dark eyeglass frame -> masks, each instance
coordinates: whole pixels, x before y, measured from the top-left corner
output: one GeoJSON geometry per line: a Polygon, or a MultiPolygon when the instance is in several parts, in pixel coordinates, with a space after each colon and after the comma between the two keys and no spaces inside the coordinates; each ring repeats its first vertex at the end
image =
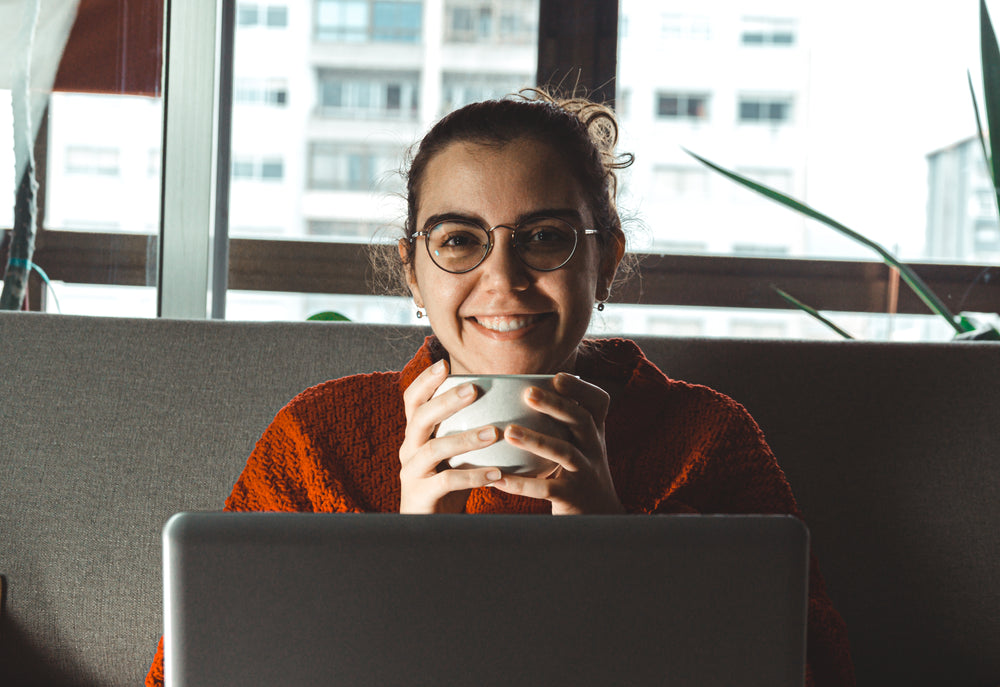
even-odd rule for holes
{"type": "Polygon", "coordinates": [[[588,229],[577,227],[565,219],[553,216],[542,215],[527,218],[516,224],[499,224],[489,228],[479,223],[469,219],[459,217],[442,219],[420,231],[414,233],[409,239],[412,243],[419,237],[424,237],[425,248],[433,264],[443,271],[453,274],[464,274],[472,271],[482,264],[490,254],[495,244],[493,232],[498,229],[507,229],[511,231],[512,243],[514,254],[521,263],[533,270],[543,272],[549,272],[558,270],[568,264],[575,254],[580,242],[580,236],[596,235],[601,232],[597,229],[588,229]],[[553,220],[561,223],[571,228],[574,233],[574,242],[572,250],[563,262],[556,266],[548,268],[539,268],[528,263],[521,254],[520,245],[517,240],[517,231],[526,225],[545,220],[553,220]],[[446,223],[462,224],[477,228],[487,234],[488,241],[486,250],[475,264],[468,268],[460,270],[453,270],[445,268],[435,260],[430,243],[430,235],[436,227],[446,223]]]}

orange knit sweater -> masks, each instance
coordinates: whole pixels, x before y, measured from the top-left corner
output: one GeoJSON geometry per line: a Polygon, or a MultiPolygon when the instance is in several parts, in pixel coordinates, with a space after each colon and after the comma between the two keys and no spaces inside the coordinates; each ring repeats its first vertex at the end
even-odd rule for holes
{"type": "MultiPolygon", "coordinates": [[[[613,397],[606,423],[606,442],[609,465],[618,494],[628,513],[784,513],[800,516],[789,485],[757,425],[740,404],[708,388],[668,379],[630,340],[613,339],[590,342],[578,362],[576,374],[600,386],[603,381],[625,391],[613,397]]],[[[406,430],[402,392],[426,367],[447,354],[434,337],[429,338],[402,371],[358,375],[326,382],[301,393],[281,410],[259,440],[225,504],[228,511],[398,512],[400,497],[398,450],[406,430]]],[[[844,623],[827,596],[814,558],[810,570],[807,683],[819,687],[855,684],[844,623]]],[[[466,508],[468,513],[547,513],[550,504],[484,488],[471,491],[466,508]]],[[[162,639],[145,683],[151,687],[163,684],[162,639]]]]}

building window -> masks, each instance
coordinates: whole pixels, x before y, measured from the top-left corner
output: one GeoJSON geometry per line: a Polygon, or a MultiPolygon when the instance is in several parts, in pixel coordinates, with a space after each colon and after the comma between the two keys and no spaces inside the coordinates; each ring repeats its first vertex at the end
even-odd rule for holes
{"type": "Polygon", "coordinates": [[[272,28],[286,28],[288,24],[288,8],[283,5],[260,5],[252,3],[239,3],[237,11],[237,25],[241,27],[264,26],[272,28]]]}
{"type": "Polygon", "coordinates": [[[232,163],[231,175],[234,180],[251,181],[255,180],[271,182],[284,180],[284,161],[279,157],[265,157],[259,158],[248,156],[235,156],[232,163]]]}
{"type": "Polygon", "coordinates": [[[445,3],[445,42],[458,43],[484,43],[529,44],[534,43],[537,37],[538,0],[481,0],[473,2],[468,0],[453,0],[445,3]]]}
{"type": "Polygon", "coordinates": [[[120,151],[116,148],[81,146],[69,146],[66,151],[66,174],[111,177],[120,177],[120,151]]]}
{"type": "Polygon", "coordinates": [[[993,253],[1000,252],[1000,227],[995,220],[977,220],[974,225],[973,249],[977,253],[993,253]]]}
{"type": "Polygon", "coordinates": [[[441,110],[442,114],[474,102],[491,99],[497,99],[531,85],[531,76],[527,74],[516,75],[508,74],[483,74],[449,73],[442,74],[442,99],[441,110]]]}
{"type": "Polygon", "coordinates": [[[372,191],[378,189],[385,190],[386,182],[393,186],[393,190],[398,189],[399,184],[392,184],[391,180],[398,177],[393,173],[398,167],[399,150],[395,148],[383,147],[371,147],[329,142],[319,142],[310,145],[309,158],[309,188],[315,190],[327,190],[372,191]]]}
{"type": "Polygon", "coordinates": [[[268,6],[266,9],[266,20],[265,22],[268,27],[279,28],[284,28],[288,26],[288,8],[284,6],[268,6]]]}
{"type": "Polygon", "coordinates": [[[422,2],[399,0],[395,1],[379,0],[317,0],[315,19],[315,37],[318,42],[391,42],[416,43],[420,41],[422,30],[422,2]]]}
{"type": "Polygon", "coordinates": [[[792,103],[790,98],[741,97],[739,103],[739,109],[738,113],[740,122],[749,123],[759,122],[776,124],[789,122],[791,118],[792,103]]]}
{"type": "Polygon", "coordinates": [[[708,200],[711,196],[713,178],[707,170],[702,168],[667,165],[657,165],[653,171],[653,187],[657,196],[661,198],[669,198],[677,200],[696,200],[701,201],[708,200]]]}
{"type": "Polygon", "coordinates": [[[288,87],[286,79],[258,79],[242,78],[236,80],[234,87],[234,102],[238,104],[257,105],[266,105],[282,107],[288,104],[288,87]]]}
{"type": "Polygon", "coordinates": [[[705,94],[679,93],[658,93],[656,100],[656,113],[658,118],[671,119],[706,120],[710,114],[708,106],[709,96],[705,94]]]}
{"type": "Polygon", "coordinates": [[[794,19],[776,18],[748,17],[743,19],[743,25],[741,33],[741,43],[746,46],[765,46],[786,47],[793,46],[796,41],[796,23],[794,19]]]}
{"type": "Polygon", "coordinates": [[[398,75],[373,73],[365,74],[351,73],[347,74],[331,70],[320,70],[319,75],[319,106],[321,114],[328,117],[366,119],[384,117],[384,118],[413,120],[417,118],[419,102],[419,78],[417,74],[398,75]]]}
{"type": "Polygon", "coordinates": [[[711,39],[712,35],[711,26],[711,21],[707,16],[671,13],[662,13],[660,17],[660,35],[663,40],[672,41],[705,41],[711,39]]]}

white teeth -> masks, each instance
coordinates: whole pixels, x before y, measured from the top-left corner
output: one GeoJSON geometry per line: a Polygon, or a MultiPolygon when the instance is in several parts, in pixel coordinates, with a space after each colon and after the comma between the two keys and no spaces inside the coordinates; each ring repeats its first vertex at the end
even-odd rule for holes
{"type": "Polygon", "coordinates": [[[496,317],[488,317],[476,318],[477,322],[483,327],[493,331],[502,332],[516,331],[533,323],[539,319],[539,316],[522,316],[518,317],[502,316],[496,317]]]}

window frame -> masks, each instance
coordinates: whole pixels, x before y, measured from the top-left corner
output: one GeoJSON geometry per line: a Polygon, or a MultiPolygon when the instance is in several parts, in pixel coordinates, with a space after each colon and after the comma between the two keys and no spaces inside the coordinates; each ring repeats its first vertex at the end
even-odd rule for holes
{"type": "MultiPolygon", "coordinates": [[[[366,279],[368,246],[357,243],[228,238],[218,203],[228,197],[228,149],[213,142],[227,139],[225,121],[227,116],[225,59],[218,60],[222,70],[206,75],[204,65],[216,63],[219,54],[231,53],[231,31],[235,23],[235,3],[169,0],[166,53],[167,73],[164,161],[164,191],[157,277],[161,317],[207,318],[225,316],[207,305],[210,294],[228,289],[311,293],[372,294],[366,279]],[[163,274],[179,272],[195,288],[182,293],[165,287],[163,274]],[[178,132],[177,121],[203,120],[199,130],[178,132]],[[186,151],[168,144],[182,134],[187,137],[186,151]],[[211,111],[207,124],[199,115],[211,111]]],[[[767,285],[777,282],[820,310],[877,313],[889,311],[896,278],[884,264],[874,261],[647,254],[635,256],[642,273],[615,290],[614,302],[705,307],[791,309],[767,285]]],[[[614,102],[617,43],[617,0],[540,0],[537,74],[546,75],[579,74],[578,82],[596,99],[614,102]]],[[[47,133],[42,126],[36,144],[37,176],[42,183],[38,239],[34,259],[52,279],[85,284],[149,286],[148,258],[152,237],[145,234],[91,233],[45,230],[43,216],[47,133]]],[[[986,265],[915,263],[914,270],[955,310],[995,312],[1000,296],[999,268],[986,265]]],[[[900,290],[896,313],[927,314],[926,307],[907,289],[900,290]]],[[[30,293],[41,293],[42,283],[33,275],[30,293]]],[[[29,307],[39,309],[38,298],[29,307]]]]}

